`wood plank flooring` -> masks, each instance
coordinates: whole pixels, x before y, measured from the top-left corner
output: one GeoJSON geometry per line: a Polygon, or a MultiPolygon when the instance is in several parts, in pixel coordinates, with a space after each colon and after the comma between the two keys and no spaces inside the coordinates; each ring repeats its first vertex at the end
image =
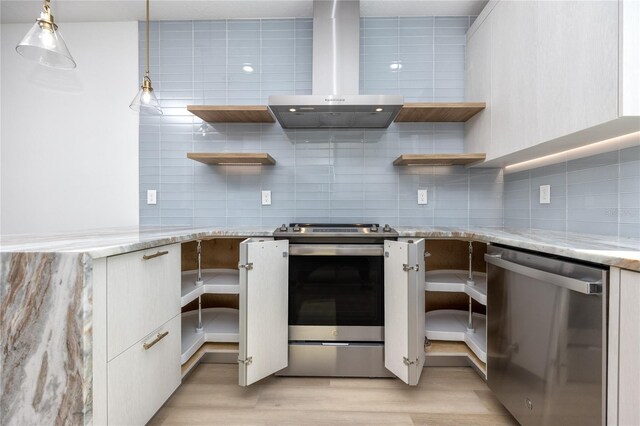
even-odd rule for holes
{"type": "Polygon", "coordinates": [[[151,421],[150,425],[449,425],[517,425],[517,423],[495,398],[481,378],[470,367],[425,367],[419,386],[410,388],[396,379],[312,378],[270,377],[247,388],[238,387],[237,365],[231,364],[213,364],[201,363],[184,381],[182,385],[166,403],[151,421]]]}

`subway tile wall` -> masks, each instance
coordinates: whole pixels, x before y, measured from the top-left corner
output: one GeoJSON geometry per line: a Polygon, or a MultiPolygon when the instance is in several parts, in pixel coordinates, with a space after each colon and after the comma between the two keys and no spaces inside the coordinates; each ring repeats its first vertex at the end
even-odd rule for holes
{"type": "MultiPolygon", "coordinates": [[[[467,170],[461,167],[394,167],[391,162],[402,153],[424,153],[463,152],[463,124],[447,123],[394,124],[387,130],[284,130],[277,124],[207,124],[185,110],[187,104],[265,104],[269,94],[311,94],[312,24],[311,18],[250,20],[153,22],[151,26],[151,77],[165,114],[160,117],[140,116],[140,224],[144,226],[274,226],[289,222],[374,222],[404,225],[503,226],[503,177],[500,169],[467,170]],[[277,161],[276,166],[209,166],[186,159],[187,152],[269,152],[277,161]],[[260,206],[260,190],[272,190],[272,206],[260,206]],[[158,189],[158,205],[146,205],[146,190],[158,189]],[[428,189],[428,205],[417,205],[417,189],[428,189]]],[[[422,17],[414,18],[361,18],[361,94],[404,94],[406,101],[464,101],[465,34],[474,17],[422,17]]],[[[140,74],[144,73],[144,24],[140,24],[140,74]]]]}
{"type": "Polygon", "coordinates": [[[640,146],[628,148],[512,174],[505,175],[504,220],[505,226],[545,229],[616,236],[624,238],[640,238],[640,146]],[[539,185],[551,185],[551,204],[539,204],[539,185]]]}

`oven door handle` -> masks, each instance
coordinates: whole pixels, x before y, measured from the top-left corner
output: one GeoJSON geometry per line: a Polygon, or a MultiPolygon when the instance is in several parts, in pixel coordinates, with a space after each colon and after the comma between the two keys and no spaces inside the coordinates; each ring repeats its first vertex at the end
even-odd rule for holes
{"type": "Polygon", "coordinates": [[[289,254],[292,256],[383,256],[384,251],[384,247],[382,244],[376,245],[378,244],[289,244],[289,254]]]}

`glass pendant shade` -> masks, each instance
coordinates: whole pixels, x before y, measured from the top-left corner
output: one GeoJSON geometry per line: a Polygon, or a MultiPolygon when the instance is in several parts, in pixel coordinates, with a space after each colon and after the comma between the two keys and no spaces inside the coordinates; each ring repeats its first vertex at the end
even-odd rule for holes
{"type": "Polygon", "coordinates": [[[16,51],[23,56],[46,66],[62,69],[72,69],[77,66],[69,51],[57,27],[44,12],[22,40],[16,47],[16,51]]]}
{"type": "Polygon", "coordinates": [[[163,113],[158,100],[154,92],[149,79],[146,76],[143,84],[131,103],[130,108],[135,111],[145,114],[156,115],[162,115],[163,113]]]}

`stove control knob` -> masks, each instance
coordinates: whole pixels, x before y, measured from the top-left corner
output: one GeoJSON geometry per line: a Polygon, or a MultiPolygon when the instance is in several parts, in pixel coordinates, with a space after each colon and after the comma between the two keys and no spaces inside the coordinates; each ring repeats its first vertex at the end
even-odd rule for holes
{"type": "Polygon", "coordinates": [[[379,229],[377,225],[375,224],[373,224],[370,229],[371,232],[378,232],[379,229]]]}
{"type": "Polygon", "coordinates": [[[383,232],[391,232],[392,229],[391,228],[389,225],[390,224],[385,224],[384,229],[383,227],[383,232]]]}
{"type": "Polygon", "coordinates": [[[284,232],[286,232],[288,230],[288,226],[287,228],[286,224],[282,224],[282,225],[279,229],[279,231],[284,232]]]}
{"type": "Polygon", "coordinates": [[[300,228],[298,224],[295,224],[293,228],[293,231],[296,232],[300,232],[301,229],[300,228]]]}

